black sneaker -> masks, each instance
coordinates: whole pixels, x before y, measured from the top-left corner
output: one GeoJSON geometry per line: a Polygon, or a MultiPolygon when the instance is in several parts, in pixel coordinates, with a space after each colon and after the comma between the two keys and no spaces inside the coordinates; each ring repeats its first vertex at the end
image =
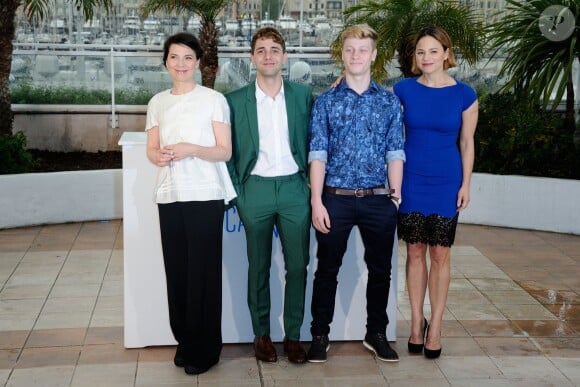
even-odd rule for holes
{"type": "Polygon", "coordinates": [[[317,363],[322,363],[327,361],[327,353],[330,347],[328,335],[322,336],[314,336],[309,350],[307,356],[308,362],[317,363]]]}
{"type": "Polygon", "coordinates": [[[389,344],[385,335],[386,334],[378,333],[371,334],[367,333],[363,342],[363,344],[366,348],[374,353],[379,360],[387,362],[398,362],[399,360],[398,354],[391,348],[389,344]]]}

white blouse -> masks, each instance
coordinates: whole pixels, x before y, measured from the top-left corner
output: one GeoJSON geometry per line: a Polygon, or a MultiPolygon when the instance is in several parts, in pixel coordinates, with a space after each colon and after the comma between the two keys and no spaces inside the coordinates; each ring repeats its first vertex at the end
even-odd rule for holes
{"type": "MultiPolygon", "coordinates": [[[[160,147],[181,142],[185,142],[205,146],[214,146],[216,143],[212,125],[212,120],[230,125],[230,111],[225,97],[217,91],[197,84],[191,92],[174,96],[168,89],[157,94],[149,101],[146,122],[146,130],[159,126],[160,147]]],[[[191,157],[176,161],[172,161],[169,166],[159,168],[155,190],[154,197],[156,203],[170,203],[180,201],[205,201],[222,199],[227,203],[236,196],[225,162],[213,162],[191,157]]]]}

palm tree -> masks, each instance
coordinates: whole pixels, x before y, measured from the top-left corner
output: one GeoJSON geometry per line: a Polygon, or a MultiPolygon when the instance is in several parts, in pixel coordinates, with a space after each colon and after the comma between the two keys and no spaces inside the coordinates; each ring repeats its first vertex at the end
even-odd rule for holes
{"type": "MultiPolygon", "coordinates": [[[[24,6],[24,11],[29,19],[38,21],[44,19],[48,14],[50,9],[53,8],[53,1],[49,0],[2,0],[0,7],[0,134],[12,135],[13,113],[11,109],[11,98],[9,84],[9,77],[11,69],[13,46],[12,42],[15,34],[15,23],[16,11],[20,6],[24,6]]],[[[86,20],[92,19],[94,9],[101,6],[108,12],[111,8],[112,0],[74,0],[74,4],[82,10],[86,20]]]]}
{"type": "MultiPolygon", "coordinates": [[[[572,68],[574,63],[580,56],[580,22],[580,0],[506,0],[508,4],[502,12],[502,18],[489,26],[492,52],[492,56],[506,56],[499,75],[509,78],[501,90],[512,89],[516,92],[524,92],[546,109],[551,102],[551,109],[555,110],[566,94],[566,127],[573,133],[575,129],[574,108],[575,96],[573,87],[572,68]],[[548,8],[561,4],[560,10],[569,9],[570,13],[563,13],[564,17],[570,16],[571,20],[565,20],[570,29],[552,37],[541,28],[542,23],[548,23],[547,28],[565,25],[549,19],[556,16],[544,13],[548,8]]],[[[558,32],[556,28],[552,32],[558,32]]]]}
{"type": "MultiPolygon", "coordinates": [[[[406,77],[412,76],[413,39],[415,34],[423,27],[431,25],[440,26],[448,32],[454,44],[454,48],[459,55],[471,64],[475,63],[481,56],[483,48],[483,36],[481,22],[470,8],[453,0],[370,0],[347,9],[344,13],[347,20],[346,26],[365,22],[375,29],[379,36],[377,44],[377,57],[373,67],[373,77],[380,81],[386,78],[385,66],[397,57],[402,74],[406,77]]],[[[338,37],[333,44],[333,57],[340,61],[340,42],[338,37]]]]}
{"type": "Polygon", "coordinates": [[[221,10],[225,7],[229,0],[145,0],[142,10],[145,15],[160,10],[187,14],[194,13],[200,16],[201,22],[199,37],[201,46],[204,54],[200,62],[200,69],[202,77],[202,84],[213,89],[218,69],[218,29],[215,22],[221,10]]]}

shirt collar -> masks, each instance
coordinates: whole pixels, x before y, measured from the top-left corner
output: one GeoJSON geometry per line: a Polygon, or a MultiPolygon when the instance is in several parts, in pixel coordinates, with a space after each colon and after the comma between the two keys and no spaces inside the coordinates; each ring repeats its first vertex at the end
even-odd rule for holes
{"type": "MultiPolygon", "coordinates": [[[[364,92],[372,92],[374,93],[379,91],[380,87],[375,81],[371,79],[369,86],[369,88],[364,92]]],[[[343,78],[340,82],[338,86],[336,87],[337,91],[343,91],[349,89],[351,89],[346,82],[346,78],[343,78]]]]}
{"type": "MultiPolygon", "coordinates": [[[[258,104],[260,104],[268,97],[262,90],[259,86],[256,78],[255,84],[255,88],[256,90],[255,95],[257,103],[258,104]]],[[[284,82],[282,82],[281,88],[277,96],[276,97],[280,96],[284,98],[284,82]]]]}

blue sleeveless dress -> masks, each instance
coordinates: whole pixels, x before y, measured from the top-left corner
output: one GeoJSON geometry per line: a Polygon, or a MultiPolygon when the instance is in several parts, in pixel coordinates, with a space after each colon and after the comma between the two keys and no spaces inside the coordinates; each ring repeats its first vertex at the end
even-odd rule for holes
{"type": "Polygon", "coordinates": [[[454,241],[458,215],[456,203],[458,192],[462,182],[462,166],[458,143],[462,122],[462,112],[471,106],[477,99],[475,91],[467,84],[457,81],[455,85],[439,88],[428,87],[418,82],[418,78],[407,78],[395,84],[394,91],[401,101],[404,109],[405,141],[406,162],[404,166],[402,193],[403,200],[399,212],[398,234],[400,238],[409,243],[425,243],[431,245],[451,246],[454,241]]]}

